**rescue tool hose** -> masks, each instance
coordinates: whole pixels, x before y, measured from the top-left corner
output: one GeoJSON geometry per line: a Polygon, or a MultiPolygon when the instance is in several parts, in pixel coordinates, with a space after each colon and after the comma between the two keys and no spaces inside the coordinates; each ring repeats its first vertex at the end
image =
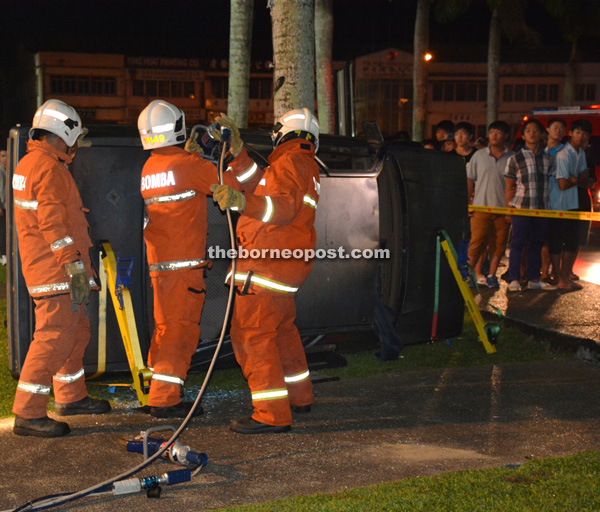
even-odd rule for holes
{"type": "MultiPolygon", "coordinates": [[[[139,465],[115,477],[83,490],[69,494],[48,496],[31,501],[11,511],[18,512],[44,510],[48,509],[88,496],[103,494],[112,494],[113,485],[118,482],[131,476],[145,468],[158,459],[162,458],[164,453],[178,438],[187,426],[206,389],[222,346],[225,333],[233,300],[235,277],[236,257],[232,261],[232,268],[229,294],[221,334],[209,367],[200,390],[190,411],[179,427],[160,449],[139,465]]],[[[223,177],[226,155],[229,149],[229,138],[231,133],[229,129],[221,127],[221,140],[222,148],[218,164],[218,176],[219,184],[223,184],[223,177]]],[[[226,211],[231,245],[235,250],[235,236],[230,211],[226,211]]],[[[202,466],[198,467],[191,476],[195,476],[202,466]]]]}
{"type": "MultiPolygon", "coordinates": [[[[207,380],[209,377],[216,360],[217,356],[220,351],[223,341],[232,305],[235,288],[236,257],[236,252],[232,251],[233,256],[231,260],[231,277],[228,298],[220,337],[215,350],[215,355],[207,372],[207,380]]],[[[221,142],[223,146],[220,155],[218,167],[218,176],[219,184],[223,186],[224,180],[225,159],[229,149],[230,142],[231,130],[225,127],[221,127],[221,142]]],[[[235,233],[231,216],[231,211],[227,208],[226,213],[230,238],[231,249],[236,249],[235,233]]]]}

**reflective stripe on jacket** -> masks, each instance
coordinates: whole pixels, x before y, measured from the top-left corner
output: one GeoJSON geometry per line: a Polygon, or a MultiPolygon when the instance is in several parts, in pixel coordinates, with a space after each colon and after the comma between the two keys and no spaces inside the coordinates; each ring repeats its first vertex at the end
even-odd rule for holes
{"type": "MultiPolygon", "coordinates": [[[[174,145],[153,150],[151,156],[144,165],[141,178],[141,190],[149,220],[144,229],[148,261],[151,275],[156,277],[160,272],[185,270],[205,265],[207,226],[207,196],[211,195],[210,186],[218,182],[217,169],[214,164],[204,159],[197,153],[191,153],[174,145]]],[[[233,172],[224,172],[225,183],[239,189],[239,182],[234,175],[248,173],[254,162],[243,151],[234,161],[238,161],[233,172]]]]}
{"type": "Polygon", "coordinates": [[[89,249],[92,244],[88,233],[89,229],[80,195],[73,178],[66,166],[73,161],[68,155],[57,150],[47,143],[39,141],[28,141],[28,152],[20,161],[13,175],[14,213],[23,272],[29,292],[33,297],[69,292],[69,280],[65,273],[64,265],[79,259],[83,261],[91,284],[95,286],[89,258],[89,249]]]}
{"type": "Polygon", "coordinates": [[[307,277],[312,267],[312,260],[306,261],[302,258],[276,258],[262,257],[264,249],[314,250],[316,242],[316,232],[314,228],[315,216],[319,198],[320,186],[319,169],[314,157],[314,145],[300,139],[294,139],[277,146],[269,157],[270,166],[252,193],[245,192],[246,202],[245,210],[238,220],[236,232],[239,246],[250,251],[257,249],[261,251],[261,258],[241,258],[236,261],[236,284],[245,279],[249,271],[253,273],[250,279],[250,288],[268,293],[295,293],[307,277]]]}

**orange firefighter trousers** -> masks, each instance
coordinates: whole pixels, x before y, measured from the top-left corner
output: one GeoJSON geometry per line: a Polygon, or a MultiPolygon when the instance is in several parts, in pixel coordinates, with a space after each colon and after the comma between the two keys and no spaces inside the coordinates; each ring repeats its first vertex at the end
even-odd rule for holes
{"type": "Polygon", "coordinates": [[[292,421],[290,405],[302,406],[312,404],[314,400],[312,385],[308,372],[307,362],[299,333],[294,323],[296,315],[294,297],[259,294],[237,295],[231,326],[232,345],[237,360],[253,394],[254,420],[276,426],[290,425],[292,421]],[[287,396],[262,399],[255,399],[261,392],[287,390],[287,396]],[[304,375],[301,380],[292,379],[304,375]]]}
{"type": "MultiPolygon", "coordinates": [[[[77,311],[73,312],[70,295],[66,294],[35,300],[35,330],[33,339],[29,347],[19,378],[19,383],[46,386],[54,385],[54,395],[57,403],[71,403],[85,398],[87,394],[84,374],[70,382],[62,382],[52,378],[56,375],[75,375],[83,369],[83,356],[90,337],[90,327],[84,306],[80,305],[77,311]]],[[[48,394],[31,392],[17,388],[12,413],[27,419],[41,418],[47,415],[48,394]]]]}
{"type": "MultiPolygon", "coordinates": [[[[185,380],[192,358],[200,339],[200,321],[205,298],[205,288],[202,268],[196,268],[191,270],[171,272],[167,271],[156,277],[151,277],[154,294],[154,316],[155,326],[148,357],[148,366],[153,369],[153,374],[170,376],[185,380]]],[[[169,407],[181,402],[181,385],[152,379],[148,405],[156,407],[169,407]]]]}

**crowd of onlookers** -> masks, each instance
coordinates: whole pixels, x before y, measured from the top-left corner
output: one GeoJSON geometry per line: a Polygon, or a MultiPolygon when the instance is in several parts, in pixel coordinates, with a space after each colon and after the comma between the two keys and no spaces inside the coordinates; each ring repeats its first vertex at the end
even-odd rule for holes
{"type": "MultiPolygon", "coordinates": [[[[423,147],[458,155],[465,160],[469,203],[478,206],[529,210],[592,211],[590,191],[595,182],[595,167],[589,146],[592,129],[591,123],[584,119],[577,119],[568,126],[564,119],[557,117],[549,120],[545,126],[534,118],[527,119],[521,126],[519,139],[513,145],[509,139],[511,129],[506,122],[498,120],[489,125],[486,139],[475,137],[475,127],[469,122],[453,123],[447,119],[435,126],[434,139],[423,141],[423,147]]],[[[583,288],[572,270],[580,248],[588,242],[590,221],[529,215],[510,215],[473,211],[470,215],[468,262],[473,269],[474,281],[470,284],[495,288],[499,287],[498,270],[510,239],[508,270],[501,275],[508,283],[508,292],[519,292],[524,285],[529,289],[574,291],[583,288]]]]}

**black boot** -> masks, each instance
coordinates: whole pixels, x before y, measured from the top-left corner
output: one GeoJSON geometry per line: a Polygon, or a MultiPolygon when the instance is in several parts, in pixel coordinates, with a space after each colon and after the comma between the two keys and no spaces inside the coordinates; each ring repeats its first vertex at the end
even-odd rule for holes
{"type": "Polygon", "coordinates": [[[31,419],[26,419],[16,415],[13,430],[14,434],[22,436],[47,437],[61,437],[70,433],[70,429],[67,423],[57,421],[46,416],[41,418],[31,419]]]}
{"type": "Polygon", "coordinates": [[[88,396],[76,402],[64,404],[56,403],[55,406],[55,411],[57,415],[64,416],[95,414],[102,414],[110,412],[111,408],[110,403],[106,400],[98,399],[94,399],[88,396]]]}
{"type": "Polygon", "coordinates": [[[233,421],[230,426],[230,430],[238,433],[245,434],[279,433],[287,432],[291,430],[291,425],[279,426],[275,426],[259,422],[250,417],[233,421]]]}
{"type": "MultiPolygon", "coordinates": [[[[160,407],[150,406],[150,413],[153,417],[160,418],[185,418],[188,414],[193,406],[194,402],[181,402],[173,406],[165,407],[160,407]]],[[[201,405],[197,406],[192,417],[195,417],[203,414],[203,409],[201,405]]]]}

